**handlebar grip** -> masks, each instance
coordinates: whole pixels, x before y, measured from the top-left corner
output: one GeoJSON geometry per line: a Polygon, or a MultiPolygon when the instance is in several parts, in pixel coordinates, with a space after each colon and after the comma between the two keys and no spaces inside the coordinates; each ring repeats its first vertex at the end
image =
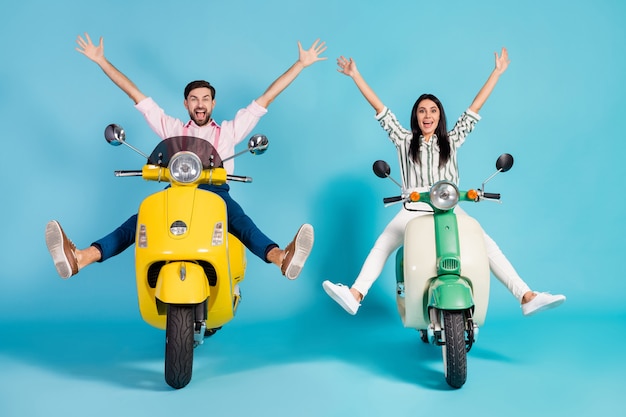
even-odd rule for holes
{"type": "Polygon", "coordinates": [[[501,197],[500,193],[484,193],[483,196],[484,198],[491,199],[499,200],[501,197]]]}
{"type": "Polygon", "coordinates": [[[235,181],[247,183],[251,183],[253,180],[251,177],[235,175],[227,175],[227,179],[233,181],[235,181]]]}
{"type": "Polygon", "coordinates": [[[118,170],[113,172],[116,177],[121,177],[138,176],[142,176],[142,171],[140,170],[118,170]]]}
{"type": "Polygon", "coordinates": [[[393,203],[397,202],[402,201],[402,196],[395,196],[393,197],[389,197],[383,198],[384,205],[385,204],[393,203]]]}

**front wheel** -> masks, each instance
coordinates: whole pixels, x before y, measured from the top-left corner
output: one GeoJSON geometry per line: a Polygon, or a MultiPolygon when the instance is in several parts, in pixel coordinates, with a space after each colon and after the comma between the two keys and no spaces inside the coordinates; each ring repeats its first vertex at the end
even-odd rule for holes
{"type": "Polygon", "coordinates": [[[178,305],[169,305],[168,309],[166,325],[165,373],[165,379],[168,385],[176,389],[184,388],[191,381],[193,362],[194,334],[194,306],[178,305]]]}
{"type": "Polygon", "coordinates": [[[461,311],[442,311],[443,317],[445,337],[445,343],[442,349],[446,381],[452,388],[459,388],[463,386],[466,381],[467,375],[467,355],[465,335],[464,313],[461,311]]]}

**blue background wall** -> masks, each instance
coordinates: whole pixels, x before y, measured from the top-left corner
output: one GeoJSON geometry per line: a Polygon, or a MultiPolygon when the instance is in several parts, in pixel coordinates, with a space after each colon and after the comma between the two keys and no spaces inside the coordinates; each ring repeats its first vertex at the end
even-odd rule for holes
{"type": "Polygon", "coordinates": [[[626,6],[619,0],[581,1],[439,1],[347,2],[237,1],[110,1],[102,3],[27,1],[2,3],[0,86],[5,194],[0,209],[6,230],[1,234],[0,311],[0,359],[5,377],[0,384],[0,411],[4,415],[42,415],[45,406],[72,416],[89,409],[119,415],[131,409],[157,415],[197,409],[197,393],[204,393],[216,412],[235,409],[242,415],[338,415],[351,409],[361,415],[436,409],[435,399],[464,411],[470,397],[479,399],[476,412],[509,415],[526,410],[508,405],[533,399],[538,407],[584,415],[615,404],[611,391],[626,363],[598,340],[617,337],[617,346],[625,341],[622,266],[624,143],[619,127],[624,113],[626,6]],[[74,50],[76,36],[87,30],[94,40],[104,36],[106,57],[171,114],[185,119],[182,91],[188,80],[207,79],[217,87],[215,119],[224,121],[256,97],[297,59],[297,40],[307,49],[318,37],[327,42],[326,60],[307,68],[273,104],[256,129],[271,139],[270,149],[263,157],[239,157],[236,172],[254,177],[254,184],[234,184],[232,194],[266,232],[284,246],[303,221],[315,225],[316,246],[299,281],[288,282],[273,268],[250,255],[244,298],[236,320],[197,352],[195,378],[186,390],[171,393],[162,383],[162,333],[143,324],[137,311],[132,249],[65,282],[57,277],[44,243],[45,222],[57,218],[80,248],[106,234],[135,211],[141,198],[161,187],[136,178],[114,178],[112,170],[140,168],[143,159],[130,151],[108,146],[102,137],[106,124],[121,123],[131,144],[148,152],[157,140],[131,102],[92,62],[74,50]],[[503,203],[465,207],[484,225],[532,288],[567,294],[568,302],[557,310],[524,319],[515,300],[494,279],[489,318],[477,351],[470,353],[470,378],[462,392],[448,392],[441,383],[439,351],[419,344],[415,333],[400,326],[393,299],[393,270],[390,262],[357,317],[348,317],[320,289],[323,279],[352,282],[373,242],[398,208],[383,208],[382,197],[396,194],[394,183],[373,177],[370,166],[375,159],[387,159],[397,175],[396,154],[352,81],[335,70],[338,55],[353,56],[367,81],[407,127],[412,103],[423,92],[432,92],[443,101],[451,124],[466,109],[494,66],[493,53],[506,45],[512,62],[481,112],[483,118],[460,152],[461,186],[478,186],[493,170],[495,158],[504,151],[515,155],[515,169],[491,182],[491,190],[503,192],[503,203]],[[600,382],[599,397],[589,396],[589,381],[600,382]]]}

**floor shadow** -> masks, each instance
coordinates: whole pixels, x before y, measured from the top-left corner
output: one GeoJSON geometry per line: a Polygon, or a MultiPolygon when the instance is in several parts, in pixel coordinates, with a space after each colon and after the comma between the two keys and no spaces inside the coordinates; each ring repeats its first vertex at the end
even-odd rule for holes
{"type": "Polygon", "coordinates": [[[128,322],[113,323],[107,322],[69,322],[65,323],[49,322],[36,324],[1,323],[0,328],[4,339],[0,346],[0,353],[26,363],[42,367],[77,379],[102,381],[122,387],[158,390],[167,389],[163,381],[163,371],[164,333],[142,323],[128,322]]]}
{"type": "MultiPolygon", "coordinates": [[[[440,349],[423,343],[415,330],[403,328],[391,310],[382,306],[373,306],[356,316],[349,316],[329,300],[317,300],[300,314],[287,320],[238,324],[236,320],[227,325],[195,350],[193,381],[202,381],[261,368],[316,361],[338,361],[387,378],[436,390],[448,389],[443,377],[440,349]]],[[[126,388],[155,391],[170,390],[163,379],[164,347],[164,332],[139,321],[125,322],[94,322],[44,323],[39,325],[39,331],[33,331],[30,325],[0,324],[4,340],[0,346],[0,354],[77,379],[99,381],[126,388]]],[[[509,360],[499,353],[476,349],[478,356],[492,360],[509,360]]]]}

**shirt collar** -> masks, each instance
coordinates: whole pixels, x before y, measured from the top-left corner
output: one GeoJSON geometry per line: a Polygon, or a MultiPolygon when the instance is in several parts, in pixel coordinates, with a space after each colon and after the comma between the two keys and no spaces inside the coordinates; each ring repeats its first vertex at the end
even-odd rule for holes
{"type": "Polygon", "coordinates": [[[433,134],[430,140],[429,141],[425,141],[423,135],[420,135],[420,145],[426,147],[433,147],[438,148],[438,142],[436,134],[433,134]]]}
{"type": "MultiPolygon", "coordinates": [[[[185,127],[189,128],[190,127],[200,128],[193,120],[189,120],[185,125],[185,127]]],[[[209,126],[217,128],[220,128],[220,126],[216,123],[214,119],[211,119],[209,123],[202,127],[207,127],[209,126]]]]}

